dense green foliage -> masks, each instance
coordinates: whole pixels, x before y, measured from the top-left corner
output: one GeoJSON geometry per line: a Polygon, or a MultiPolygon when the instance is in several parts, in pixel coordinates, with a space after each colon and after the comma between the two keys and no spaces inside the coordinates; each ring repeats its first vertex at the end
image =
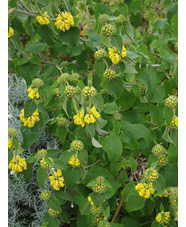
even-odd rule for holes
{"type": "Polygon", "coordinates": [[[79,227],[83,226],[148,227],[177,226],[177,196],[176,192],[178,184],[178,110],[177,105],[178,83],[178,28],[177,1],[169,0],[119,0],[103,1],[51,0],[27,0],[23,1],[9,0],[9,27],[13,28],[14,34],[9,39],[9,73],[14,73],[25,80],[28,88],[36,88],[39,97],[32,95],[24,102],[24,118],[30,118],[38,109],[39,119],[32,126],[19,119],[21,124],[22,144],[14,134],[9,135],[13,144],[9,149],[9,164],[16,153],[20,155],[38,141],[43,130],[60,141],[60,149],[49,149],[41,155],[41,149],[33,150],[31,156],[26,160],[27,169],[19,173],[15,173],[19,178],[23,175],[26,182],[30,181],[33,174],[37,176],[38,182],[42,189],[50,176],[54,176],[54,171],[61,170],[65,186],[61,186],[58,191],[52,183],[50,189],[52,194],[46,202],[49,210],[45,215],[45,220],[42,226],[51,227],[63,226],[79,227]],[[65,31],[58,29],[55,24],[58,12],[71,12],[75,24],[65,31]],[[140,194],[136,186],[140,182],[149,186],[151,182],[154,191],[148,196],[140,194]],[[115,64],[109,54],[111,47],[117,48],[117,52],[122,58],[115,64]],[[36,17],[41,16],[46,10],[48,14],[49,24],[43,25],[37,22],[36,17]],[[167,225],[155,217],[162,211],[162,219],[166,218],[164,212],[170,212],[170,219],[167,225]],[[78,115],[84,110],[84,123],[75,120],[74,116],[78,115]],[[86,114],[92,115],[95,120],[86,119],[86,114]],[[37,173],[31,171],[33,166],[37,165],[37,173]],[[83,142],[73,144],[74,139],[83,142]],[[123,45],[126,50],[126,56],[124,56],[123,45]],[[95,53],[104,48],[103,52],[95,53]],[[161,196],[164,192],[168,197],[161,196]],[[71,159],[74,154],[76,159],[71,159]],[[96,111],[92,110],[95,105],[96,111]],[[43,165],[41,160],[46,161],[43,165]]]}

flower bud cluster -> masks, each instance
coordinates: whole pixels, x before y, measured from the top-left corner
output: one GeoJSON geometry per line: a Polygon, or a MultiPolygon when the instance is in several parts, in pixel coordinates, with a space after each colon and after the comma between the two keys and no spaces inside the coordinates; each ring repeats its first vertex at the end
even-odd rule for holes
{"type": "Polygon", "coordinates": [[[18,133],[17,129],[13,128],[10,128],[8,131],[8,136],[12,137],[16,137],[18,134],[18,133]]]}
{"type": "Polygon", "coordinates": [[[104,24],[106,25],[102,28],[102,32],[101,30],[103,36],[110,37],[114,35],[115,31],[115,27],[113,25],[109,24],[104,24]]]}
{"type": "Polygon", "coordinates": [[[156,172],[158,171],[152,168],[147,169],[144,173],[144,176],[148,183],[149,182],[153,182],[157,180],[159,176],[158,172],[156,172]]]}
{"type": "Polygon", "coordinates": [[[67,87],[66,85],[65,92],[66,97],[71,98],[76,94],[76,88],[70,85],[68,85],[67,87]]]}
{"type": "Polygon", "coordinates": [[[178,129],[178,117],[176,116],[174,116],[169,126],[171,129],[178,129]]]}
{"type": "Polygon", "coordinates": [[[40,159],[38,158],[43,159],[47,154],[47,150],[43,149],[39,150],[35,156],[35,158],[40,159]]]}
{"type": "Polygon", "coordinates": [[[57,217],[61,212],[60,211],[49,208],[48,212],[51,217],[57,217]]]}
{"type": "Polygon", "coordinates": [[[40,195],[41,199],[43,199],[45,201],[49,200],[51,196],[51,194],[50,190],[46,190],[42,191],[42,193],[40,195]]]}
{"type": "Polygon", "coordinates": [[[173,95],[169,96],[169,97],[165,99],[165,106],[169,108],[175,108],[177,106],[178,102],[178,97],[173,95]]]}
{"type": "Polygon", "coordinates": [[[57,125],[60,127],[66,126],[68,121],[66,118],[62,117],[59,118],[58,116],[57,121],[57,125]]]}
{"type": "Polygon", "coordinates": [[[81,141],[77,140],[76,140],[72,141],[72,142],[70,146],[71,150],[74,151],[79,152],[83,150],[84,146],[84,145],[81,141]]]}
{"type": "Polygon", "coordinates": [[[98,17],[98,22],[103,25],[107,23],[109,19],[109,16],[107,14],[103,14],[98,17]]]}
{"type": "Polygon", "coordinates": [[[145,84],[141,86],[140,87],[140,94],[141,96],[145,96],[145,95],[147,88],[145,84]]]}
{"type": "Polygon", "coordinates": [[[96,94],[97,93],[96,89],[92,86],[91,87],[87,86],[83,89],[82,93],[83,91],[83,96],[85,99],[88,98],[93,98],[96,94]]]}
{"type": "Polygon", "coordinates": [[[101,49],[95,52],[95,56],[96,60],[100,60],[104,59],[107,55],[106,51],[103,49],[101,49]]]}
{"type": "Polygon", "coordinates": [[[117,75],[116,75],[115,71],[114,71],[110,69],[106,69],[103,75],[103,79],[111,81],[111,80],[115,79],[117,75]]]}
{"type": "Polygon", "coordinates": [[[168,164],[167,151],[161,144],[159,144],[155,145],[152,149],[152,153],[155,154],[153,155],[157,157],[158,161],[158,166],[160,167],[164,167],[168,164]]]}
{"type": "Polygon", "coordinates": [[[38,88],[40,88],[44,86],[44,84],[43,80],[39,78],[34,78],[36,79],[32,80],[32,83],[33,87],[38,88]]]}
{"type": "Polygon", "coordinates": [[[93,191],[96,193],[104,193],[106,191],[106,187],[103,182],[104,182],[104,178],[102,176],[98,176],[100,177],[97,177],[96,181],[97,180],[96,186],[95,184],[93,187],[93,191]]]}

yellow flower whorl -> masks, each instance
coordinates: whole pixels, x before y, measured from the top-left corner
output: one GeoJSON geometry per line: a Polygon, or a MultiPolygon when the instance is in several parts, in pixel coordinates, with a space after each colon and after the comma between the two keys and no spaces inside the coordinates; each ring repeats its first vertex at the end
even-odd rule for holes
{"type": "Polygon", "coordinates": [[[73,17],[70,12],[62,12],[62,15],[59,14],[57,18],[57,21],[55,23],[56,27],[64,32],[70,29],[70,27],[74,25],[74,21],[73,17]]]}
{"type": "Polygon", "coordinates": [[[24,158],[20,158],[19,154],[18,156],[17,154],[16,159],[14,156],[13,158],[9,164],[9,169],[11,169],[15,172],[22,172],[22,171],[27,169],[27,165],[25,160],[24,158]]]}

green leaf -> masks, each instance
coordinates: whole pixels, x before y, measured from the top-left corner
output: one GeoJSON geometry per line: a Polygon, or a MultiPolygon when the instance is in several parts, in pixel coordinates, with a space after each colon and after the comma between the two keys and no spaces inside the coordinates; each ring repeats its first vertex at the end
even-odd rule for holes
{"type": "Polygon", "coordinates": [[[109,207],[105,210],[104,215],[104,217],[108,218],[110,214],[110,207],[109,207]]]}
{"type": "Polygon", "coordinates": [[[125,202],[126,202],[131,192],[135,190],[135,185],[133,181],[130,181],[124,188],[121,195],[122,195],[122,197],[124,201],[125,202]]]}
{"type": "Polygon", "coordinates": [[[158,49],[162,48],[166,48],[167,46],[168,40],[170,39],[168,34],[164,34],[166,35],[162,38],[160,38],[154,39],[150,45],[150,46],[152,49],[157,48],[158,49]]]}
{"type": "Polygon", "coordinates": [[[63,161],[57,158],[53,159],[53,162],[52,163],[54,167],[58,169],[63,170],[67,169],[67,168],[63,161]]]}
{"type": "Polygon", "coordinates": [[[110,161],[116,161],[120,159],[122,152],[122,142],[121,142],[119,137],[114,133],[111,133],[110,136],[106,137],[102,137],[99,141],[102,146],[103,146],[103,150],[108,154],[108,157],[110,161]]]}
{"type": "Polygon", "coordinates": [[[112,45],[110,41],[111,41],[110,37],[102,36],[101,40],[104,45],[108,48],[112,47],[112,45]]]}
{"type": "Polygon", "coordinates": [[[133,105],[136,99],[136,97],[133,93],[128,91],[125,89],[124,89],[122,94],[119,100],[118,101],[119,104],[121,105],[122,111],[125,111],[131,108],[133,105]]]}
{"type": "Polygon", "coordinates": [[[8,165],[10,163],[13,158],[13,153],[10,149],[8,152],[8,165]]]}
{"type": "Polygon", "coordinates": [[[140,223],[135,219],[134,219],[130,217],[124,217],[121,219],[121,223],[124,224],[125,227],[141,227],[140,223]]]}
{"type": "Polygon", "coordinates": [[[171,23],[171,24],[174,35],[175,38],[178,39],[178,15],[176,15],[172,18],[171,23]]]}
{"type": "Polygon", "coordinates": [[[32,53],[38,54],[42,53],[42,51],[48,46],[46,45],[48,44],[39,42],[35,42],[27,45],[26,44],[25,51],[28,51],[32,53]]]}
{"type": "Polygon", "coordinates": [[[66,187],[69,188],[73,186],[81,177],[83,173],[82,169],[81,169],[77,167],[73,169],[70,168],[66,170],[63,171],[63,175],[66,187]]]}
{"type": "Polygon", "coordinates": [[[151,215],[153,213],[155,204],[155,201],[154,201],[150,199],[146,199],[145,201],[145,205],[143,209],[142,210],[143,215],[151,215]]]}
{"type": "Polygon", "coordinates": [[[132,191],[129,195],[128,199],[127,197],[126,209],[129,213],[130,212],[142,209],[145,205],[145,198],[139,196],[138,192],[136,191],[132,191]]]}
{"type": "Polygon", "coordinates": [[[161,128],[161,126],[164,120],[163,111],[163,106],[159,105],[154,105],[150,104],[149,107],[149,111],[152,119],[155,124],[157,124],[158,127],[161,128]]]}
{"type": "Polygon", "coordinates": [[[32,164],[27,162],[27,170],[25,170],[23,171],[24,177],[26,182],[29,182],[31,180],[33,171],[32,168],[32,164]]]}
{"type": "Polygon", "coordinates": [[[169,133],[169,129],[170,128],[166,127],[164,133],[162,137],[165,141],[169,143],[173,143],[172,139],[170,137],[169,133]]]}
{"type": "Polygon", "coordinates": [[[118,111],[119,111],[120,108],[118,106],[115,101],[111,103],[107,103],[105,104],[104,113],[113,115],[115,113],[118,111]]]}
{"type": "Polygon", "coordinates": [[[121,54],[123,46],[123,41],[121,36],[119,35],[113,35],[111,39],[111,44],[118,49],[121,54]]]}
{"type": "Polygon", "coordinates": [[[134,157],[129,157],[129,159],[122,162],[121,163],[122,168],[127,169],[129,166],[131,168],[131,172],[134,173],[136,172],[137,167],[137,163],[136,159],[132,158],[134,157]]]}
{"type": "Polygon", "coordinates": [[[56,129],[57,135],[62,145],[63,144],[64,144],[66,139],[67,133],[67,129],[64,127],[57,127],[57,131],[56,129]]]}
{"type": "Polygon", "coordinates": [[[165,183],[164,179],[160,174],[158,178],[153,184],[153,188],[158,191],[166,189],[165,188],[165,183]]]}
{"type": "Polygon", "coordinates": [[[159,55],[163,60],[164,61],[167,63],[172,64],[174,64],[176,61],[178,55],[167,48],[168,49],[164,48],[162,49],[160,49],[159,54],[159,55]]]}
{"type": "Polygon", "coordinates": [[[47,202],[47,206],[52,209],[55,210],[61,211],[60,203],[58,199],[56,197],[52,196],[47,202]]]}
{"type": "Polygon", "coordinates": [[[175,144],[170,144],[168,150],[168,155],[169,163],[178,163],[178,146],[173,145],[175,144]]]}
{"type": "Polygon", "coordinates": [[[97,75],[101,78],[103,77],[103,74],[105,70],[105,65],[104,61],[100,60],[96,60],[94,64],[94,67],[97,75]]]}
{"type": "Polygon", "coordinates": [[[44,126],[48,121],[49,117],[49,116],[47,112],[43,106],[43,105],[41,102],[38,106],[39,115],[40,121],[41,119],[44,126]]]}
{"type": "Polygon", "coordinates": [[[41,58],[40,60],[39,56],[35,55],[32,55],[30,62],[36,65],[41,66],[41,58]]]}
{"type": "Polygon", "coordinates": [[[93,102],[95,106],[99,113],[101,113],[101,112],[103,108],[104,102],[103,98],[101,94],[98,93],[94,96],[93,101],[93,102]]]}
{"type": "Polygon", "coordinates": [[[109,6],[108,6],[105,4],[98,3],[97,5],[96,3],[94,10],[94,14],[97,21],[99,16],[101,14],[110,14],[110,10],[109,6]]]}
{"type": "Polygon", "coordinates": [[[79,40],[80,36],[80,29],[77,27],[71,27],[69,30],[64,32],[62,30],[59,34],[59,38],[60,37],[62,41],[70,45],[71,46],[76,46],[79,40]]]}
{"type": "Polygon", "coordinates": [[[37,105],[36,105],[35,101],[31,100],[27,100],[24,105],[24,117],[27,118],[31,116],[36,110],[37,109],[37,105]]]}
{"type": "Polygon", "coordinates": [[[22,147],[26,150],[30,146],[39,139],[40,135],[40,132],[35,132],[29,128],[25,126],[23,126],[21,127],[21,131],[23,138],[23,143],[22,147]]]}
{"type": "Polygon", "coordinates": [[[37,28],[37,32],[40,36],[42,40],[51,46],[53,46],[55,42],[54,41],[54,34],[53,32],[48,26],[44,25],[42,26],[40,26],[37,28]]]}
{"type": "Polygon", "coordinates": [[[148,68],[147,67],[138,78],[144,82],[147,87],[146,96],[149,101],[153,96],[155,92],[159,81],[158,78],[157,72],[150,66],[148,68]]]}
{"type": "Polygon", "coordinates": [[[124,4],[120,5],[119,9],[122,14],[127,18],[128,16],[128,8],[127,4],[122,3],[124,4]]]}
{"type": "Polygon", "coordinates": [[[21,65],[18,66],[18,70],[20,75],[24,78],[27,84],[28,87],[32,82],[32,81],[35,77],[35,76],[38,71],[39,70],[38,65],[33,64],[29,62],[28,63],[21,65]]]}
{"type": "Polygon", "coordinates": [[[40,167],[37,169],[37,179],[40,186],[43,187],[45,183],[48,178],[48,171],[40,167]]]}
{"type": "Polygon", "coordinates": [[[43,223],[41,227],[47,227],[48,226],[48,222],[45,222],[44,225],[43,223]]]}
{"type": "Polygon", "coordinates": [[[46,213],[45,214],[45,223],[46,221],[48,223],[47,227],[59,227],[60,223],[58,219],[50,216],[48,212],[46,213]]]}
{"type": "Polygon", "coordinates": [[[14,137],[12,142],[13,142],[14,147],[15,145],[16,150],[18,150],[19,146],[19,139],[16,137],[14,137]]]}
{"type": "Polygon", "coordinates": [[[135,68],[135,66],[130,63],[126,62],[124,62],[125,66],[125,70],[124,73],[129,74],[134,74],[138,73],[135,68]]]}
{"type": "Polygon", "coordinates": [[[40,97],[43,101],[45,98],[45,93],[44,88],[39,88],[38,91],[40,97]]]}
{"type": "Polygon", "coordinates": [[[108,83],[108,85],[107,89],[110,93],[114,95],[115,99],[119,99],[121,96],[124,89],[123,82],[122,78],[118,77],[115,77],[117,78],[113,80],[108,83]]]}
{"type": "Polygon", "coordinates": [[[92,143],[94,147],[101,148],[102,146],[93,136],[92,141],[92,143]]]}
{"type": "Polygon", "coordinates": [[[174,114],[173,110],[167,107],[165,107],[163,111],[163,114],[166,121],[169,126],[173,118],[174,114]]]}

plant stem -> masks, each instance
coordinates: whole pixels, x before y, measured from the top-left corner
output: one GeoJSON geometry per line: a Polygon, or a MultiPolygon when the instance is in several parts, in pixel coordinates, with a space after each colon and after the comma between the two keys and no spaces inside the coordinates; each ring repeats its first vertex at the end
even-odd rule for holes
{"type": "Polygon", "coordinates": [[[24,14],[32,17],[37,17],[35,16],[37,15],[33,14],[26,12],[16,9],[14,9],[15,12],[24,14]]]}
{"type": "Polygon", "coordinates": [[[64,2],[68,11],[69,11],[69,8],[67,3],[66,0],[64,0],[64,2]]]}
{"type": "Polygon", "coordinates": [[[123,202],[123,198],[122,197],[118,206],[112,219],[111,223],[113,223],[117,217],[120,210],[122,206],[123,202]]]}
{"type": "Polygon", "coordinates": [[[43,16],[43,14],[40,9],[38,5],[38,4],[37,0],[35,0],[35,4],[40,14],[43,16]]]}
{"type": "Polygon", "coordinates": [[[127,35],[132,41],[136,46],[137,44],[137,48],[139,45],[138,44],[131,36],[126,30],[125,26],[124,28],[125,32],[127,35]]]}
{"type": "Polygon", "coordinates": [[[22,0],[18,0],[20,4],[21,4],[23,8],[29,12],[29,9],[20,1],[22,0]]]}
{"type": "Polygon", "coordinates": [[[107,68],[108,70],[109,68],[107,61],[104,59],[103,59],[105,64],[107,68]]]}
{"type": "Polygon", "coordinates": [[[100,162],[100,159],[95,162],[85,167],[85,169],[86,169],[95,165],[100,162]]]}

